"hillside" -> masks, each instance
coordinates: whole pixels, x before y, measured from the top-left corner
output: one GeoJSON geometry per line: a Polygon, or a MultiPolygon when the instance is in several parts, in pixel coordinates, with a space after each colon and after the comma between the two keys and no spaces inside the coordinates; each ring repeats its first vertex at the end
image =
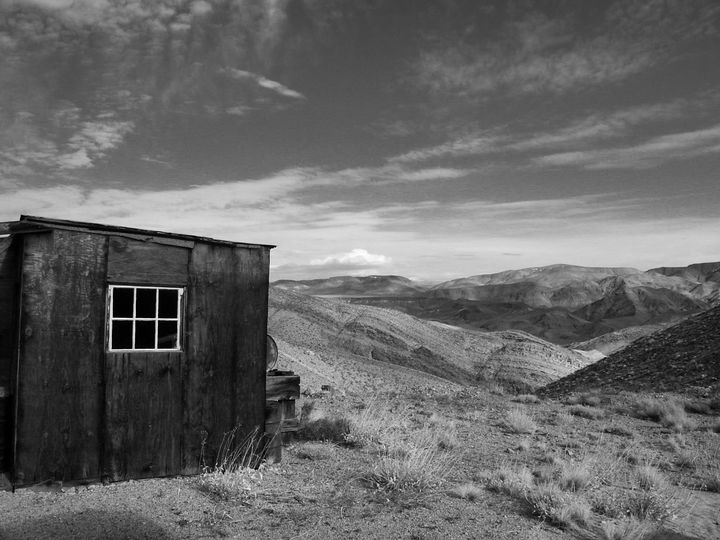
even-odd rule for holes
{"type": "Polygon", "coordinates": [[[417,317],[466,328],[494,331],[520,330],[554,343],[564,345],[588,340],[612,332],[630,327],[671,323],[720,303],[720,263],[701,263],[682,268],[657,268],[644,272],[631,268],[586,267],[562,264],[478,275],[449,281],[432,286],[425,286],[399,276],[338,277],[321,280],[275,282],[274,287],[314,295],[343,297],[354,303],[396,309],[417,317]]]}
{"type": "Polygon", "coordinates": [[[474,384],[481,380],[495,380],[503,383],[536,388],[590,363],[584,356],[518,331],[484,333],[419,319],[397,311],[330,299],[312,297],[273,287],[270,292],[269,317],[269,332],[278,342],[280,353],[280,367],[298,372],[308,387],[318,389],[323,385],[350,392],[371,392],[382,387],[398,389],[440,384],[448,386],[474,384]]]}
{"type": "Polygon", "coordinates": [[[542,395],[555,396],[567,393],[594,389],[662,392],[671,391],[680,392],[690,386],[717,387],[720,383],[720,305],[691,317],[679,323],[639,339],[617,352],[564,378],[549,384],[540,390],[542,395]]]}

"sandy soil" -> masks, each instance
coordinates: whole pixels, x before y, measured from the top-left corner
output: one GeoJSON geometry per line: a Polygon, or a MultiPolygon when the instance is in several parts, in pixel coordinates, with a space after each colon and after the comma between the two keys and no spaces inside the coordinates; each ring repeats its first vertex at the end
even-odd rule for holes
{"type": "MultiPolygon", "coordinates": [[[[684,502],[677,518],[664,524],[652,538],[708,540],[720,539],[720,494],[700,490],[704,477],[720,468],[720,435],[707,430],[715,418],[691,414],[698,427],[681,435],[650,421],[635,419],[619,411],[637,396],[619,395],[599,407],[605,416],[594,420],[568,414],[571,405],[550,401],[527,405],[512,401],[512,396],[499,395],[483,390],[437,391],[379,394],[371,403],[396,410],[410,421],[421,423],[434,415],[455,424],[458,443],[446,456],[455,466],[440,484],[422,491],[387,492],[364,485],[359,478],[376,464],[378,453],[370,447],[351,448],[336,444],[313,442],[294,442],[285,449],[283,462],[262,468],[262,477],[246,498],[234,501],[221,500],[199,490],[198,477],[159,479],[90,486],[53,486],[0,493],[0,539],[41,538],[276,538],[280,539],[381,538],[431,539],[438,538],[544,539],[599,538],[600,516],[595,516],[585,532],[566,530],[538,520],[521,500],[483,488],[485,479],[503,465],[526,464],[531,468],[542,468],[549,460],[568,461],[582,456],[635,455],[658,466],[677,488],[677,492],[684,502]],[[533,434],[518,434],[507,428],[505,418],[510,408],[523,407],[539,426],[533,434]],[[476,501],[454,497],[453,487],[470,482],[480,487],[476,501]],[[677,465],[680,450],[693,453],[697,460],[690,468],[677,465]]],[[[314,399],[315,407],[329,415],[357,415],[359,405],[369,398],[325,394],[314,399]]]]}

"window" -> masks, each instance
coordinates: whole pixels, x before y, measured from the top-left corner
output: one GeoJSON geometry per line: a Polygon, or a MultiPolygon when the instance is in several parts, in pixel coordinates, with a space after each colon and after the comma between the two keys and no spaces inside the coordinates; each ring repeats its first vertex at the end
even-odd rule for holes
{"type": "Polygon", "coordinates": [[[183,288],[111,285],[109,289],[108,348],[112,351],[143,350],[180,350],[182,300],[184,292],[183,288]]]}

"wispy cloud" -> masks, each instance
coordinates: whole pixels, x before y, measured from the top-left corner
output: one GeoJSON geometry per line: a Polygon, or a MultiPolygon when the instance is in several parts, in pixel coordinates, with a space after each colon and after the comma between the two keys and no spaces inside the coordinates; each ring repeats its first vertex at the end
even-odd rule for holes
{"type": "MultiPolygon", "coordinates": [[[[453,42],[430,46],[420,54],[414,66],[415,82],[429,91],[445,96],[481,97],[498,92],[505,94],[523,94],[545,92],[557,94],[588,87],[621,81],[673,56],[677,44],[720,32],[720,8],[711,2],[698,2],[691,8],[681,3],[654,5],[649,2],[633,2],[624,7],[608,6],[604,15],[592,28],[583,23],[584,7],[565,11],[562,17],[550,18],[537,11],[527,10],[522,17],[507,21],[503,28],[492,31],[500,38],[490,42],[483,41],[483,36],[472,35],[453,42]]],[[[479,31],[490,34],[487,28],[479,31]]]]}
{"type": "Polygon", "coordinates": [[[535,163],[540,165],[559,166],[573,166],[588,169],[642,169],[654,167],[669,161],[682,160],[705,155],[720,154],[720,124],[706,129],[670,134],[652,138],[643,143],[637,145],[594,150],[590,150],[556,153],[535,158],[535,163]]]}
{"type": "Polygon", "coordinates": [[[252,81],[260,87],[267,89],[277,94],[288,98],[297,99],[305,99],[304,95],[283,85],[276,81],[271,80],[259,74],[243,70],[231,68],[224,71],[229,75],[235,79],[252,81]]]}
{"type": "Polygon", "coordinates": [[[496,151],[501,147],[501,143],[508,137],[501,135],[476,134],[478,135],[464,136],[460,138],[437,145],[414,150],[389,158],[389,162],[394,163],[406,163],[421,162],[441,158],[451,158],[467,156],[478,156],[496,151]]]}

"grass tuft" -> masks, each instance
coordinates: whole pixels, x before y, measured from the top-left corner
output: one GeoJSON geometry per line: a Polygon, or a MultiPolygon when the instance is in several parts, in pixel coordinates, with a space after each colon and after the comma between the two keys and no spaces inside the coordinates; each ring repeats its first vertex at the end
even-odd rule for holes
{"type": "Polygon", "coordinates": [[[530,415],[523,409],[518,407],[514,407],[506,414],[506,426],[512,431],[516,433],[530,434],[535,432],[537,429],[537,425],[530,415]]]}
{"type": "Polygon", "coordinates": [[[223,437],[214,466],[210,468],[206,467],[202,474],[197,479],[199,490],[223,500],[228,501],[245,500],[251,497],[262,480],[262,470],[264,465],[261,460],[262,450],[261,437],[258,430],[254,431],[238,444],[235,440],[238,429],[234,429],[230,432],[226,433],[223,437]]]}
{"type": "Polygon", "coordinates": [[[647,419],[661,423],[665,427],[670,428],[677,432],[694,429],[697,424],[687,416],[684,406],[675,401],[660,401],[656,399],[645,398],[638,401],[634,407],[634,415],[639,418],[643,419],[647,419]]]}
{"type": "Polygon", "coordinates": [[[596,420],[605,417],[605,410],[599,409],[592,407],[580,405],[574,405],[569,409],[569,413],[575,416],[579,416],[587,419],[596,420]]]}
{"type": "Polygon", "coordinates": [[[473,502],[479,500],[482,494],[482,489],[474,484],[471,483],[461,484],[462,485],[457,486],[450,491],[451,496],[467,500],[473,502]]]}

